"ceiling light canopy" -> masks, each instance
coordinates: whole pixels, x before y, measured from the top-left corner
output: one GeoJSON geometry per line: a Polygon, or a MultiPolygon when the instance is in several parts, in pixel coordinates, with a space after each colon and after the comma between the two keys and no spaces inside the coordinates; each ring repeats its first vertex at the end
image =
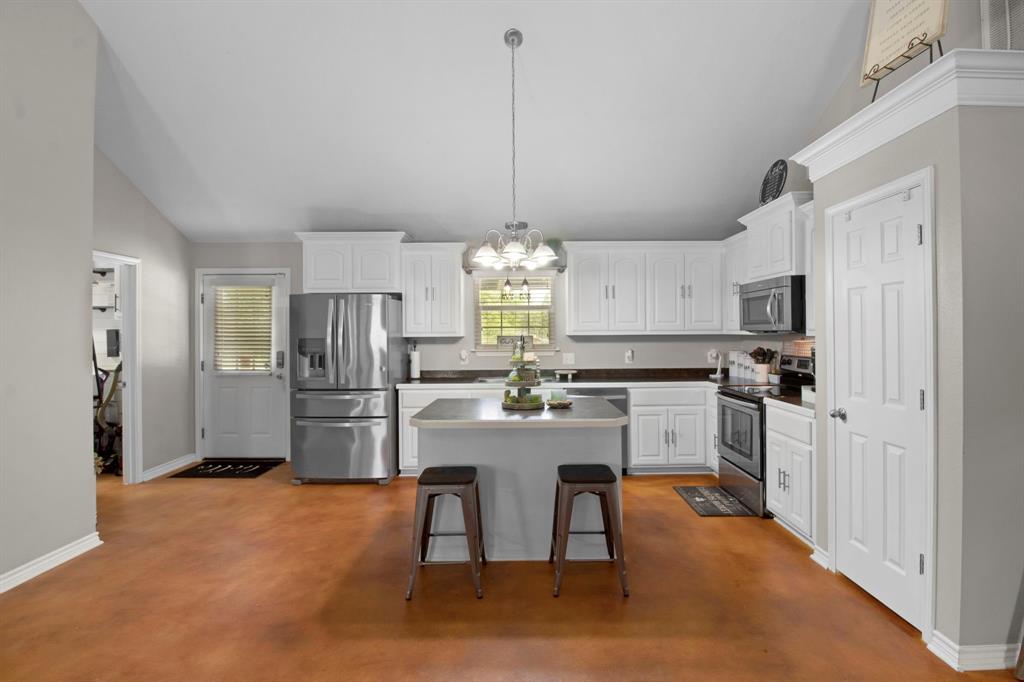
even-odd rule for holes
{"type": "Polygon", "coordinates": [[[494,229],[488,230],[484,237],[482,245],[478,248],[472,259],[477,265],[499,269],[510,268],[514,270],[520,267],[531,270],[551,263],[557,260],[557,255],[544,241],[544,234],[536,228],[531,229],[526,222],[517,220],[516,211],[517,205],[516,182],[516,149],[515,50],[523,43],[523,35],[519,30],[512,28],[505,32],[504,41],[511,51],[511,71],[512,173],[512,220],[505,223],[505,235],[494,229]]]}

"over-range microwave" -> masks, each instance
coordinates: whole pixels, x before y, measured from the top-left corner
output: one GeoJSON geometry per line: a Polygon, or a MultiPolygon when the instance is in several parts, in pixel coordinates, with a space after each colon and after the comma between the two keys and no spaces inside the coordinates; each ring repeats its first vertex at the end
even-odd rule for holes
{"type": "Polygon", "coordinates": [[[801,333],[805,331],[805,277],[802,275],[778,277],[745,284],[740,286],[740,305],[741,327],[744,331],[759,332],[796,332],[801,333]]]}

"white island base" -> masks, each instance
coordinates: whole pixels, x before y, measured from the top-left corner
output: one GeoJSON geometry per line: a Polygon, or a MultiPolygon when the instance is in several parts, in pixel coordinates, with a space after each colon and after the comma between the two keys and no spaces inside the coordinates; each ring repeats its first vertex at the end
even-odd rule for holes
{"type": "MultiPolygon", "coordinates": [[[[549,554],[557,467],[562,464],[606,464],[620,477],[622,463],[621,430],[629,418],[602,398],[578,399],[569,411],[505,412],[495,400],[445,399],[435,401],[414,416],[410,422],[418,428],[418,461],[420,467],[470,465],[478,469],[485,550],[488,560],[546,561],[549,554]]],[[[464,532],[460,500],[451,495],[437,498],[432,532],[464,532]]],[[[572,530],[600,531],[603,526],[599,501],[595,495],[577,495],[573,509],[572,530]]],[[[608,559],[604,535],[571,535],[566,556],[571,559],[608,559]]],[[[432,537],[428,561],[464,561],[468,555],[464,536],[432,537]]]]}

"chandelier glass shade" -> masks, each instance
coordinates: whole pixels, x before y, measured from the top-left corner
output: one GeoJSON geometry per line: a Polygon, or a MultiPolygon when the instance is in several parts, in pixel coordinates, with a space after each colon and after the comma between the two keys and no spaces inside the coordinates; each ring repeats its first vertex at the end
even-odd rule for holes
{"type": "Polygon", "coordinates": [[[521,32],[513,28],[505,32],[504,41],[511,51],[512,95],[511,101],[512,141],[512,220],[505,223],[505,235],[494,229],[489,230],[485,235],[482,243],[473,256],[473,262],[483,267],[491,267],[498,270],[507,268],[515,270],[521,267],[530,270],[547,265],[557,260],[557,254],[545,242],[543,233],[536,228],[530,229],[527,223],[516,219],[516,143],[515,50],[523,43],[523,36],[521,32]]]}

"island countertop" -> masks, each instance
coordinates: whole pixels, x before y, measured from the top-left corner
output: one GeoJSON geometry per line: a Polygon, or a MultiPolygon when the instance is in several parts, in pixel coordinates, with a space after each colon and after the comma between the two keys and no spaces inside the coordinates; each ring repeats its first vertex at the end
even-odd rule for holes
{"type": "Polygon", "coordinates": [[[549,409],[526,411],[505,410],[496,399],[437,399],[411,417],[409,423],[417,428],[438,429],[507,428],[603,428],[620,427],[628,424],[628,417],[605,399],[596,397],[575,398],[570,409],[549,409]]]}

